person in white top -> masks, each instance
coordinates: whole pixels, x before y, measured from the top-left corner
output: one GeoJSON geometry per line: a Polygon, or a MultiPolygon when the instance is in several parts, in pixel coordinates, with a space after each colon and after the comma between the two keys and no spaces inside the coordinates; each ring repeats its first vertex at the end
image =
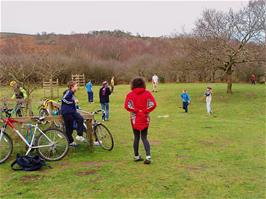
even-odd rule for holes
{"type": "Polygon", "coordinates": [[[212,109],[211,105],[212,97],[212,88],[211,87],[207,87],[207,89],[204,95],[205,95],[206,99],[206,104],[207,112],[209,115],[212,114],[212,109]]]}
{"type": "Polygon", "coordinates": [[[159,91],[157,90],[159,81],[159,78],[155,73],[152,78],[152,80],[153,90],[151,91],[155,92],[159,91]]]}

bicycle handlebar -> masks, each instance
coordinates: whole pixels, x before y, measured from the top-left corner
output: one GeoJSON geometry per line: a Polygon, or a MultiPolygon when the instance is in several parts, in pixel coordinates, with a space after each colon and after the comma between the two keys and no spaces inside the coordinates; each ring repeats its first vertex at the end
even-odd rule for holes
{"type": "Polygon", "coordinates": [[[91,113],[93,114],[93,115],[101,113],[104,113],[104,110],[98,109],[100,110],[97,110],[91,113]]]}
{"type": "Polygon", "coordinates": [[[0,111],[3,112],[8,116],[6,117],[10,117],[12,115],[13,109],[12,109],[5,108],[0,111]]]}

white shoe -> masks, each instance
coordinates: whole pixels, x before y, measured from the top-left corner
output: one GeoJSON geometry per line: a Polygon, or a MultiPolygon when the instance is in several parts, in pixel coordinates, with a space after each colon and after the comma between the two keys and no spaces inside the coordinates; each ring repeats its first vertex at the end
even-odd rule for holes
{"type": "Polygon", "coordinates": [[[86,141],[84,140],[86,139],[82,136],[76,136],[76,140],[82,142],[86,141]]]}
{"type": "Polygon", "coordinates": [[[78,145],[74,142],[73,142],[68,145],[72,147],[77,147],[78,145]]]}
{"type": "Polygon", "coordinates": [[[100,140],[100,144],[98,141],[94,141],[94,146],[100,146],[101,142],[100,140]]]}

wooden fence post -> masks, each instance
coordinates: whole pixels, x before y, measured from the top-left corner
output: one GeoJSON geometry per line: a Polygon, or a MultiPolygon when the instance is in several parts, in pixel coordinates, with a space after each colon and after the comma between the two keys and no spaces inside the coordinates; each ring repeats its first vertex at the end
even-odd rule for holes
{"type": "Polygon", "coordinates": [[[50,81],[50,97],[52,100],[54,96],[53,93],[53,82],[51,78],[50,81]]]}
{"type": "Polygon", "coordinates": [[[92,123],[92,119],[88,119],[86,120],[87,132],[86,131],[87,135],[89,143],[88,142],[90,150],[93,150],[93,141],[94,143],[93,138],[93,130],[92,123]]]}
{"type": "Polygon", "coordinates": [[[56,82],[57,94],[57,98],[59,98],[59,82],[57,78],[56,82]]]}

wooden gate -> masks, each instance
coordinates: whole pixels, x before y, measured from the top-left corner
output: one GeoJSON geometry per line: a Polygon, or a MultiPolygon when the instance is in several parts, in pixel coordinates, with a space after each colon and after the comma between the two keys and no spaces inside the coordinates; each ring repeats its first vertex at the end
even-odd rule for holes
{"type": "Polygon", "coordinates": [[[72,74],[72,80],[77,82],[79,86],[85,86],[86,81],[85,80],[85,75],[83,74],[72,74]]]}
{"type": "Polygon", "coordinates": [[[50,99],[58,98],[59,96],[59,84],[58,79],[55,81],[54,82],[51,78],[49,81],[43,81],[43,92],[44,98],[48,98],[47,97],[50,99]]]}

